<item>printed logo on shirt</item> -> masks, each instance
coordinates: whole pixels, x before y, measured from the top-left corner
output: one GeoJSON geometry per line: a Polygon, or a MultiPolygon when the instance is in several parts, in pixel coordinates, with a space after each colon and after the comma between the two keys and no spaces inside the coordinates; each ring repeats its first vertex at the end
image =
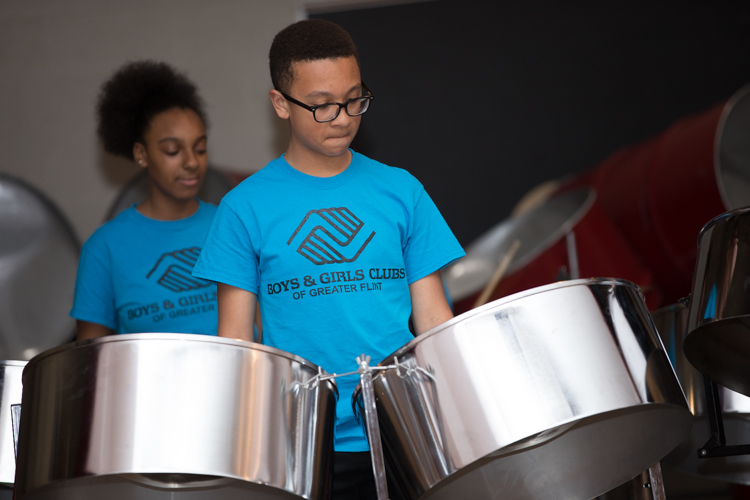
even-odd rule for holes
{"type": "Polygon", "coordinates": [[[346,263],[355,262],[376,234],[373,230],[368,236],[365,232],[360,233],[365,224],[348,209],[344,207],[313,210],[309,211],[290,238],[286,245],[290,245],[299,233],[306,235],[296,250],[315,265],[346,263]],[[308,231],[301,231],[309,226],[314,226],[308,231]]]}
{"type": "Polygon", "coordinates": [[[201,249],[197,247],[193,247],[166,253],[161,256],[151,271],[147,274],[146,278],[150,279],[154,277],[159,285],[163,286],[172,291],[179,292],[193,290],[205,287],[212,286],[211,282],[198,278],[192,276],[192,270],[200,254],[201,249]]]}

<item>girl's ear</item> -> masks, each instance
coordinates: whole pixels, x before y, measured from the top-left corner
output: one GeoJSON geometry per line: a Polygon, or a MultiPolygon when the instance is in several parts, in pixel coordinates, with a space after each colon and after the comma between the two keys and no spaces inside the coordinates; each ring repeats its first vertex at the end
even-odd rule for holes
{"type": "Polygon", "coordinates": [[[133,147],[133,156],[135,161],[142,167],[147,167],[147,155],[145,146],[139,142],[136,142],[133,147]]]}

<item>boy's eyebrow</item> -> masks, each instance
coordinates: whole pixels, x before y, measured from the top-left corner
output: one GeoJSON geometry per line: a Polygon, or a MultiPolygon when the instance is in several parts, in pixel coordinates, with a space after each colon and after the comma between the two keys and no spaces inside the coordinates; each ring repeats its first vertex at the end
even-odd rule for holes
{"type": "MultiPolygon", "coordinates": [[[[329,92],[325,91],[312,91],[304,97],[331,97],[334,95],[329,92]]],[[[347,94],[355,90],[362,88],[362,83],[358,83],[350,88],[346,93],[347,94]]]]}

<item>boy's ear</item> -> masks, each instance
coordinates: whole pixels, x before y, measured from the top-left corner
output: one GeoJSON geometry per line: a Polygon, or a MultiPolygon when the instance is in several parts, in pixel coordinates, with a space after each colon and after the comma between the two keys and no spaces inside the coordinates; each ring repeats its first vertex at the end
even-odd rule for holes
{"type": "Polygon", "coordinates": [[[274,89],[269,91],[269,96],[275,111],[278,116],[282,119],[289,119],[289,112],[287,107],[289,103],[286,100],[280,92],[274,89]]]}

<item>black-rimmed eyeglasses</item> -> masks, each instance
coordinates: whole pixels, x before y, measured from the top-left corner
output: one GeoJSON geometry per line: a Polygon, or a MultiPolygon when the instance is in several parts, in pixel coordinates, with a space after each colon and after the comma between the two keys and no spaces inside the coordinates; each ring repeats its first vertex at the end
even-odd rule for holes
{"type": "Polygon", "coordinates": [[[312,112],[316,122],[323,123],[335,120],[343,107],[347,114],[352,117],[362,115],[368,110],[370,102],[374,97],[365,84],[361,81],[362,89],[367,95],[350,99],[342,103],[328,103],[312,106],[303,103],[282,92],[280,92],[284,98],[291,102],[312,112]]]}

